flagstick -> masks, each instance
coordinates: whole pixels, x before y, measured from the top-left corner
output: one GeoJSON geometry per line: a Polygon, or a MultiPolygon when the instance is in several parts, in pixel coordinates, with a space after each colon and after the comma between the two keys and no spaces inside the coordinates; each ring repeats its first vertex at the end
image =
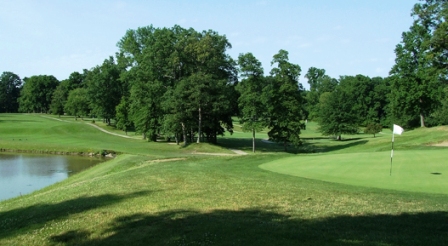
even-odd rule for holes
{"type": "Polygon", "coordinates": [[[394,133],[392,133],[392,143],[391,156],[391,160],[390,171],[390,175],[391,177],[392,167],[392,163],[393,153],[394,149],[393,151],[394,139],[394,133]]]}

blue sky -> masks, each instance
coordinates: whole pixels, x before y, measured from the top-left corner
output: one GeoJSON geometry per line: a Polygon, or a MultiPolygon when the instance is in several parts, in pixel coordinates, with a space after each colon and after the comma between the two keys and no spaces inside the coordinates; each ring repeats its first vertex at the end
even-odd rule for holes
{"type": "Polygon", "coordinates": [[[22,78],[34,75],[53,75],[60,80],[66,79],[73,72],[91,68],[102,63],[108,57],[118,51],[116,44],[124,35],[126,30],[151,25],[158,27],[171,27],[177,24],[185,28],[191,27],[198,31],[212,29],[227,37],[233,48],[227,51],[235,60],[240,53],[252,52],[262,63],[266,74],[270,71],[272,56],[281,49],[288,50],[290,62],[300,65],[302,69],[301,83],[308,89],[307,81],[303,77],[309,67],[324,68],[329,76],[337,78],[342,75],[387,76],[395,60],[394,48],[401,40],[402,32],[407,31],[412,23],[411,10],[417,0],[257,0],[198,1],[150,0],[146,1],[84,0],[1,0],[0,5],[0,72],[9,71],[16,73],[22,78]]]}

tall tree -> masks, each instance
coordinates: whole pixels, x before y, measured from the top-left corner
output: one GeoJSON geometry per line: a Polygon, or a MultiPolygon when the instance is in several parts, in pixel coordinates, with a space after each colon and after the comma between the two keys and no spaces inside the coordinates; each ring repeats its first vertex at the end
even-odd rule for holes
{"type": "Polygon", "coordinates": [[[244,132],[248,130],[252,132],[252,149],[255,153],[255,133],[262,130],[266,125],[266,108],[260,95],[262,95],[265,84],[264,74],[261,62],[260,62],[254,57],[252,53],[248,53],[244,54],[239,54],[238,60],[240,76],[243,78],[236,88],[241,95],[238,99],[238,103],[240,110],[240,119],[244,132]]]}
{"type": "Polygon", "coordinates": [[[446,40],[447,34],[442,30],[446,30],[446,18],[447,6],[446,1],[436,0],[427,0],[414,6],[412,14],[415,18],[413,24],[408,31],[403,33],[402,38],[402,42],[398,44],[395,50],[396,56],[396,63],[390,72],[391,76],[391,93],[390,98],[392,118],[395,122],[407,127],[425,126],[425,119],[441,106],[440,99],[443,93],[443,89],[446,85],[447,68],[443,65],[446,60],[446,50],[442,40],[446,40]]]}
{"type": "Polygon", "coordinates": [[[306,97],[306,102],[308,114],[307,118],[313,120],[317,119],[318,115],[319,101],[320,96],[325,92],[331,92],[334,90],[338,83],[337,79],[332,78],[325,74],[325,70],[313,67],[310,67],[306,75],[305,76],[308,80],[310,87],[310,91],[307,92],[306,97]]]}
{"type": "Polygon", "coordinates": [[[20,95],[20,90],[22,85],[22,81],[19,76],[11,72],[3,72],[0,78],[0,113],[9,113],[18,112],[19,106],[18,99],[20,95]]]}
{"type": "MultiPolygon", "coordinates": [[[[130,94],[130,117],[134,124],[137,131],[141,133],[145,139],[149,135],[149,140],[156,141],[158,132],[160,132],[161,124],[163,117],[162,103],[163,95],[172,83],[177,80],[183,69],[179,57],[175,52],[176,37],[171,30],[166,28],[162,29],[157,29],[152,26],[138,28],[137,30],[128,30],[125,35],[118,44],[120,50],[119,57],[120,64],[125,63],[127,71],[124,75],[129,82],[131,87],[130,94]]],[[[185,32],[180,27],[174,27],[180,33],[185,32]]]]}
{"type": "Polygon", "coordinates": [[[25,82],[21,91],[21,95],[19,99],[20,106],[19,109],[22,112],[33,112],[46,113],[49,111],[53,93],[56,88],[59,84],[59,82],[54,76],[42,75],[34,76],[29,78],[25,78],[24,81],[25,82]]]}
{"type": "Polygon", "coordinates": [[[120,103],[117,105],[116,110],[116,128],[125,131],[125,132],[127,136],[128,129],[132,127],[133,125],[132,121],[130,119],[129,114],[130,108],[130,104],[127,97],[123,96],[121,99],[120,103]]]}
{"type": "Polygon", "coordinates": [[[296,145],[301,144],[300,136],[301,128],[302,130],[305,126],[303,122],[305,116],[303,92],[303,86],[298,82],[301,70],[300,66],[289,62],[288,56],[288,52],[284,50],[280,50],[273,58],[271,65],[276,65],[270,72],[271,75],[264,93],[265,102],[267,106],[269,121],[268,127],[271,129],[268,133],[269,137],[274,141],[283,143],[286,151],[287,149],[287,143],[290,142],[296,145]]]}
{"type": "Polygon", "coordinates": [[[97,66],[87,73],[86,80],[89,97],[93,113],[105,119],[106,123],[110,124],[111,119],[115,118],[116,112],[116,107],[120,102],[122,96],[126,88],[120,80],[120,70],[113,57],[109,57],[109,59],[106,59],[101,66],[97,66]]]}
{"type": "Polygon", "coordinates": [[[68,97],[69,91],[67,84],[68,86],[68,82],[69,81],[65,80],[58,85],[53,93],[50,108],[52,114],[56,114],[60,116],[60,115],[64,114],[64,107],[68,97]]]}
{"type": "Polygon", "coordinates": [[[210,141],[216,141],[216,135],[223,132],[223,125],[231,127],[231,111],[228,98],[231,90],[234,66],[233,61],[225,52],[230,46],[226,38],[213,31],[206,31],[199,33],[192,29],[184,29],[178,26],[160,29],[151,26],[128,31],[118,44],[120,48],[120,59],[128,64],[126,75],[129,79],[131,86],[131,117],[137,130],[145,136],[149,135],[150,140],[155,141],[157,137],[165,129],[179,129],[179,125],[184,124],[183,127],[189,128],[191,138],[194,133],[199,133],[198,142],[205,135],[210,141]],[[186,102],[191,108],[185,109],[189,112],[193,109],[196,113],[193,119],[185,120],[185,115],[192,116],[174,108],[179,106],[177,98],[169,98],[173,96],[183,98],[192,98],[192,95],[198,95],[190,102],[186,102]],[[182,120],[177,127],[167,127],[168,122],[174,124],[174,120],[182,120]],[[176,87],[186,85],[184,91],[178,91],[176,87]],[[192,124],[196,121],[195,125],[186,126],[185,124],[192,124]]]}
{"type": "Polygon", "coordinates": [[[232,128],[231,114],[232,104],[229,99],[232,89],[232,84],[236,78],[235,74],[234,61],[226,54],[226,50],[231,47],[226,37],[218,34],[217,32],[210,30],[192,36],[189,40],[184,50],[186,54],[190,75],[185,81],[191,83],[191,95],[195,94],[203,98],[194,100],[199,104],[191,106],[197,106],[198,118],[198,137],[197,142],[199,143],[203,134],[212,142],[217,142],[217,135],[223,134],[224,130],[223,125],[227,128],[232,128]]]}

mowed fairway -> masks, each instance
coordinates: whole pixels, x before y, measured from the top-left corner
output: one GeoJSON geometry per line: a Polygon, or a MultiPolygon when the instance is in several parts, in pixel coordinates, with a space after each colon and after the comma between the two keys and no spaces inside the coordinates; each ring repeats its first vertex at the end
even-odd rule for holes
{"type": "Polygon", "coordinates": [[[392,166],[392,173],[390,176],[390,152],[355,153],[345,154],[300,156],[280,159],[259,166],[263,169],[279,173],[312,179],[366,187],[371,187],[406,191],[448,194],[448,151],[445,149],[437,150],[417,150],[411,151],[407,150],[395,151],[392,166]]]}

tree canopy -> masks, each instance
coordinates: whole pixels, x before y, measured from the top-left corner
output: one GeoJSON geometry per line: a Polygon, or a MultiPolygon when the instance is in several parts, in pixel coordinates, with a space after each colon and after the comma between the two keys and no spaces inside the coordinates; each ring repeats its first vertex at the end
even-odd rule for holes
{"type": "Polygon", "coordinates": [[[59,85],[59,81],[55,77],[51,75],[40,75],[36,76],[32,76],[29,78],[25,78],[19,101],[20,105],[19,111],[24,112],[48,113],[52,99],[53,93],[58,85],[59,85]]]}
{"type": "Polygon", "coordinates": [[[0,77],[0,113],[11,113],[18,112],[19,106],[19,102],[18,100],[20,96],[20,92],[22,84],[22,81],[19,76],[11,72],[3,72],[0,77]]]}

